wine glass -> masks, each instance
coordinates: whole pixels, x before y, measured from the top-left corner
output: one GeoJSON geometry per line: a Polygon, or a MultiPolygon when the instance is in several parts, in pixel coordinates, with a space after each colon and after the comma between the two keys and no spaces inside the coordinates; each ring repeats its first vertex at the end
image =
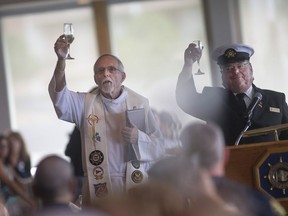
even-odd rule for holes
{"type": "MultiPolygon", "coordinates": [[[[196,40],[191,43],[195,44],[195,46],[196,48],[201,50],[201,52],[202,54],[202,49],[203,51],[204,47],[201,41],[200,40],[196,40]]],[[[201,75],[205,73],[201,71],[200,66],[200,58],[201,58],[200,56],[198,60],[197,58],[198,70],[195,74],[196,75],[201,75]]]]}
{"type": "Polygon", "coordinates": [[[68,54],[66,58],[67,59],[75,59],[70,56],[70,44],[73,42],[74,38],[74,31],[72,23],[64,23],[63,27],[64,37],[65,35],[65,40],[68,45],[68,54]]]}

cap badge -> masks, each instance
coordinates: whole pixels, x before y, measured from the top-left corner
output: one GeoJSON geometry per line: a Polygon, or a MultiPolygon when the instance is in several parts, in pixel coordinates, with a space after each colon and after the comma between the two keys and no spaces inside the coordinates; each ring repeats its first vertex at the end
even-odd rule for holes
{"type": "Polygon", "coordinates": [[[236,56],[237,52],[233,49],[229,49],[227,50],[226,50],[224,55],[225,55],[226,58],[234,58],[236,56]]]}

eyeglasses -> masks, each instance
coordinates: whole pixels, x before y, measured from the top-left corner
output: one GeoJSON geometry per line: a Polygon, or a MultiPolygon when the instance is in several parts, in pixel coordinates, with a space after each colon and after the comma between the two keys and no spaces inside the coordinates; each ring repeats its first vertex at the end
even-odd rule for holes
{"type": "Polygon", "coordinates": [[[247,60],[246,62],[231,64],[226,66],[222,66],[221,70],[226,73],[231,72],[237,69],[240,70],[242,70],[246,68],[246,67],[249,63],[247,60]]]}
{"type": "Polygon", "coordinates": [[[100,73],[104,73],[107,69],[109,72],[110,73],[115,73],[117,71],[123,72],[117,68],[116,68],[113,66],[109,66],[107,67],[100,67],[96,69],[95,68],[95,73],[99,74],[100,73]]]}

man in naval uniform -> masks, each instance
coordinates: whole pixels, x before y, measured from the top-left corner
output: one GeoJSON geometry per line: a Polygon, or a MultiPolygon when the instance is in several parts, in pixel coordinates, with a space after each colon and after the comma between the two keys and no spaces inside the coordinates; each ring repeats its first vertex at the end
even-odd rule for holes
{"type": "MultiPolygon", "coordinates": [[[[224,134],[226,145],[233,145],[239,142],[239,136],[245,128],[254,129],[283,124],[288,122],[288,109],[284,93],[277,92],[256,87],[253,83],[254,79],[252,66],[250,62],[250,58],[254,52],[253,48],[243,44],[236,44],[224,45],[217,48],[212,52],[212,58],[216,61],[220,68],[222,80],[224,88],[220,87],[204,87],[202,93],[197,93],[192,73],[192,65],[202,56],[202,50],[196,48],[194,44],[190,44],[184,54],[184,65],[182,71],[179,75],[176,90],[176,97],[179,107],[185,112],[190,115],[208,122],[212,122],[220,127],[224,134]]],[[[240,143],[252,143],[270,141],[275,140],[273,132],[269,134],[240,139],[240,143]]],[[[279,134],[279,139],[288,139],[287,129],[279,134]]]]}
{"type": "Polygon", "coordinates": [[[54,73],[49,85],[49,93],[56,112],[59,119],[75,123],[80,130],[82,143],[82,161],[84,173],[83,190],[83,205],[88,205],[93,203],[99,198],[105,197],[114,193],[123,192],[131,187],[144,181],[147,176],[146,172],[154,161],[162,156],[164,152],[161,142],[162,136],[151,110],[147,99],[128,88],[122,84],[126,77],[123,64],[117,57],[109,54],[105,54],[99,57],[94,65],[94,81],[98,86],[94,92],[90,93],[77,93],[69,90],[66,85],[65,72],[66,58],[69,45],[65,42],[65,38],[62,34],[55,43],[54,49],[58,58],[54,73]],[[137,121],[144,124],[143,128],[137,125],[137,121]]]}

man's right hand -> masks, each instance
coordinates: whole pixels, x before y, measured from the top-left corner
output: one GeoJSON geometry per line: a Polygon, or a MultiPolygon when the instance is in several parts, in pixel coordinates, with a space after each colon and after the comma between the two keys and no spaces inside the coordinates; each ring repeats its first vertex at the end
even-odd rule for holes
{"type": "Polygon", "coordinates": [[[65,36],[63,35],[61,35],[57,40],[54,45],[54,50],[58,58],[58,59],[62,60],[66,58],[68,54],[69,45],[65,40],[65,36]]]}
{"type": "Polygon", "coordinates": [[[192,43],[191,43],[185,51],[184,55],[184,59],[185,65],[190,66],[192,66],[194,62],[200,59],[202,55],[202,50],[198,48],[196,48],[196,45],[192,43]]]}

